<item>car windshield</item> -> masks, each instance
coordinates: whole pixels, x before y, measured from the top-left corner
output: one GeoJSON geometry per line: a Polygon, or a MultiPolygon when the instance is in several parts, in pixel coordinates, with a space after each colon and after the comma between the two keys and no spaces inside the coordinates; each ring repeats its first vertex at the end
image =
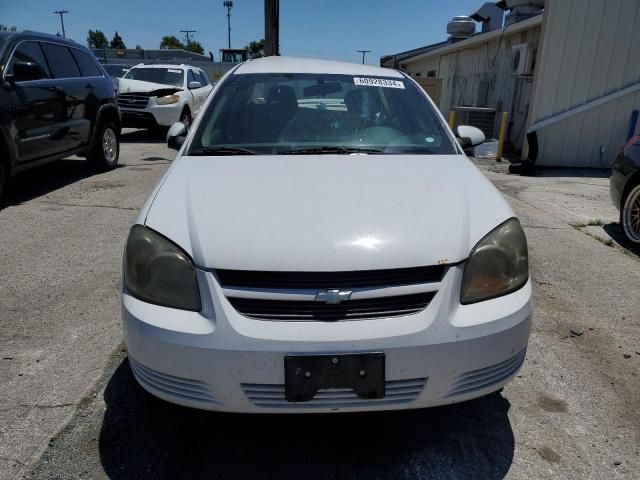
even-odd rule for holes
{"type": "Polygon", "coordinates": [[[126,73],[129,67],[122,65],[104,64],[106,65],[103,65],[104,68],[110,76],[119,78],[123,77],[126,73]]]}
{"type": "Polygon", "coordinates": [[[360,77],[348,75],[316,74],[235,74],[225,80],[204,114],[189,150],[189,155],[226,154],[240,154],[244,151],[261,154],[308,153],[369,153],[456,154],[456,149],[435,110],[415,84],[407,78],[360,77]]]}
{"type": "Polygon", "coordinates": [[[183,77],[184,73],[183,69],[177,68],[132,68],[123,78],[128,79],[132,79],[178,87],[183,87],[183,77]]]}

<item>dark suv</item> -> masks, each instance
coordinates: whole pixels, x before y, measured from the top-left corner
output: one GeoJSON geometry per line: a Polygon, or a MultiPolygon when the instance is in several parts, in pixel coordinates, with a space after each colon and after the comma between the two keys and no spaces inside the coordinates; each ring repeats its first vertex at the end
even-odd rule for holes
{"type": "Polygon", "coordinates": [[[113,82],[87,48],[64,38],[33,32],[0,32],[0,200],[8,179],[23,170],[74,154],[84,156],[100,169],[113,169],[117,165],[119,154],[120,116],[113,82]]]}

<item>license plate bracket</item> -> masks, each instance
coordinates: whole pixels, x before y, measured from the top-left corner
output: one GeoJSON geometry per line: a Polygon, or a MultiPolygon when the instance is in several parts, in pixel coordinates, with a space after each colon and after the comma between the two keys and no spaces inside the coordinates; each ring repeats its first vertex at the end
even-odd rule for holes
{"type": "Polygon", "coordinates": [[[377,352],[373,353],[302,356],[285,356],[284,362],[285,370],[285,399],[290,402],[307,402],[313,399],[318,390],[330,388],[352,388],[358,397],[364,399],[376,399],[385,397],[385,358],[384,353],[377,352]]]}

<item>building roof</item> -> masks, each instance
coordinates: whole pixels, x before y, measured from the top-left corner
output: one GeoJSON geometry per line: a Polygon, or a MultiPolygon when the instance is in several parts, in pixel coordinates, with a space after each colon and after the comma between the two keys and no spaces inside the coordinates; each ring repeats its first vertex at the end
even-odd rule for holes
{"type": "Polygon", "coordinates": [[[395,70],[367,65],[326,60],[276,56],[272,56],[248,61],[242,64],[234,73],[239,74],[266,73],[303,73],[336,74],[392,77],[399,78],[403,78],[402,74],[395,70]]]}
{"type": "Polygon", "coordinates": [[[380,64],[383,65],[390,61],[394,60],[399,63],[406,59],[437,49],[448,44],[448,40],[440,42],[421,47],[406,51],[390,55],[385,56],[380,59],[380,64]]]}
{"type": "MultiPolygon", "coordinates": [[[[503,28],[484,33],[478,33],[464,40],[456,42],[443,42],[422,48],[425,50],[417,49],[415,54],[407,55],[398,62],[402,63],[410,63],[436,55],[441,55],[468,48],[473,47],[477,44],[487,42],[495,38],[505,34],[511,34],[534,28],[542,24],[543,14],[515,23],[503,28]]],[[[393,59],[393,55],[382,58],[393,59]]]]}

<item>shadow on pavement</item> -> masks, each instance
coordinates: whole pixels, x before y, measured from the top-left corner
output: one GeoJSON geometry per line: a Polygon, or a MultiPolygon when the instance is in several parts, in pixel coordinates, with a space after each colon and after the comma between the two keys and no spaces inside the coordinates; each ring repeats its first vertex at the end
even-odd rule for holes
{"type": "Polygon", "coordinates": [[[603,229],[609,237],[620,246],[624,248],[630,252],[636,255],[640,256],[640,247],[634,245],[629,242],[624,235],[621,225],[618,223],[609,223],[611,224],[604,225],[603,229]]]}
{"type": "Polygon", "coordinates": [[[123,143],[166,143],[166,137],[167,129],[161,128],[155,129],[139,129],[135,130],[131,129],[122,129],[120,140],[123,143]]]}
{"type": "Polygon", "coordinates": [[[570,177],[593,178],[610,178],[611,174],[611,168],[595,168],[591,169],[581,168],[573,168],[559,167],[555,168],[551,167],[535,167],[529,174],[530,176],[541,177],[570,177]]]}
{"type": "Polygon", "coordinates": [[[16,205],[45,195],[78,181],[100,173],[90,166],[84,158],[69,158],[60,160],[35,168],[28,170],[17,175],[9,181],[6,196],[3,202],[7,205],[16,205]]]}
{"type": "Polygon", "coordinates": [[[457,405],[424,410],[380,413],[320,415],[248,415],[212,413],[175,406],[155,398],[138,386],[125,359],[118,367],[107,385],[104,396],[107,408],[102,423],[99,442],[100,459],[105,472],[112,479],[153,478],[280,479],[350,479],[481,478],[486,479],[503,478],[509,470],[514,455],[514,439],[508,416],[509,402],[498,393],[478,400],[457,405]]]}

